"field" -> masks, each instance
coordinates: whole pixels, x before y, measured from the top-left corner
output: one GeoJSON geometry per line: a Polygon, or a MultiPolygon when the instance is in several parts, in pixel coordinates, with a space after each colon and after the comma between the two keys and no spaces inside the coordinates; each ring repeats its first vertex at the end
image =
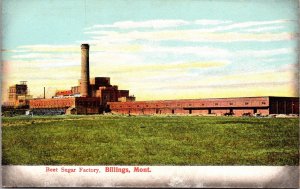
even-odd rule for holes
{"type": "Polygon", "coordinates": [[[2,118],[2,164],[7,165],[136,165],[298,165],[299,145],[298,119],[292,118],[217,117],[183,116],[110,116],[96,115],[98,116],[62,116],[26,117],[22,116],[10,118],[6,117],[2,118]]]}

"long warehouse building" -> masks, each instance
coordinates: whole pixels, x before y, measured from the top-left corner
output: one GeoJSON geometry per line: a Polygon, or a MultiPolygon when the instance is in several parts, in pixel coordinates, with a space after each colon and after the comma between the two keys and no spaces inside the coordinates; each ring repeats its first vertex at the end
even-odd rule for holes
{"type": "Polygon", "coordinates": [[[144,101],[128,102],[121,103],[115,102],[110,102],[108,103],[112,113],[121,114],[141,115],[162,114],[182,114],[205,115],[233,115],[237,116],[259,114],[263,115],[276,114],[299,114],[299,99],[296,97],[272,97],[268,96],[266,97],[250,97],[228,98],[219,98],[199,99],[177,100],[144,101]]]}

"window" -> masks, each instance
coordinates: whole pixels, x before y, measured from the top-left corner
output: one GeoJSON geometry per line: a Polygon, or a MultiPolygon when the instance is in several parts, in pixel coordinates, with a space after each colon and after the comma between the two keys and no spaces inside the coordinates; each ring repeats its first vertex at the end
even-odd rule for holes
{"type": "Polygon", "coordinates": [[[265,103],[267,102],[262,102],[263,105],[267,104],[265,103]]]}
{"type": "Polygon", "coordinates": [[[230,101],[229,105],[233,105],[232,101],[231,103],[230,101]]]}
{"type": "Polygon", "coordinates": [[[189,106],[192,106],[192,104],[189,104],[189,106]]]}
{"type": "Polygon", "coordinates": [[[204,104],[201,105],[204,106],[204,104]]]}
{"type": "Polygon", "coordinates": [[[145,106],[148,107],[148,105],[145,106]]]}
{"type": "Polygon", "coordinates": [[[136,106],[139,107],[139,105],[136,106]]]}
{"type": "Polygon", "coordinates": [[[215,105],[218,105],[218,103],[215,103],[215,105]]]}
{"type": "Polygon", "coordinates": [[[180,106],[180,104],[177,104],[177,106],[180,106]]]}
{"type": "Polygon", "coordinates": [[[245,101],[245,105],[248,105],[250,103],[246,102],[245,101]]]}

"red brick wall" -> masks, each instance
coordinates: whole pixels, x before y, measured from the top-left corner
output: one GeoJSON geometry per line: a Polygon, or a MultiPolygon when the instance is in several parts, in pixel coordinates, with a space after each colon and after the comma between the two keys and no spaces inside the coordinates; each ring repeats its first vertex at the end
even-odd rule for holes
{"type": "Polygon", "coordinates": [[[92,97],[87,98],[83,97],[77,97],[76,100],[76,104],[77,114],[98,114],[99,112],[100,102],[100,98],[92,97]]]}
{"type": "Polygon", "coordinates": [[[75,106],[75,98],[55,98],[51,99],[34,99],[29,101],[29,103],[30,109],[45,108],[66,108],[71,106],[75,106]]]}
{"type": "Polygon", "coordinates": [[[264,114],[268,114],[268,110],[263,110],[269,106],[269,97],[256,97],[250,98],[246,98],[232,98],[206,99],[184,100],[177,100],[155,101],[147,101],[125,102],[109,102],[110,108],[113,113],[123,113],[128,114],[129,110],[131,114],[137,114],[135,115],[144,114],[187,114],[200,115],[204,115],[209,113],[208,109],[212,109],[211,110],[210,114],[223,115],[230,112],[230,109],[235,110],[232,112],[238,116],[244,115],[242,114],[247,113],[254,114],[254,108],[262,108],[258,110],[264,114]],[[239,107],[242,110],[238,110],[239,107]]]}
{"type": "Polygon", "coordinates": [[[254,114],[254,110],[252,109],[236,109],[238,110],[233,110],[235,116],[242,116],[244,114],[250,113],[252,116],[254,114]]]}
{"type": "Polygon", "coordinates": [[[260,113],[262,115],[268,115],[269,113],[269,109],[257,109],[257,113],[260,113]]]}

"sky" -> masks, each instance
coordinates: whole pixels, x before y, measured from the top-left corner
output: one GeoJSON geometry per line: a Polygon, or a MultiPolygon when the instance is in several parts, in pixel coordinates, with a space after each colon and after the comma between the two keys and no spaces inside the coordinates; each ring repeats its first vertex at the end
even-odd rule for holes
{"type": "Polygon", "coordinates": [[[120,89],[129,89],[137,100],[190,99],[218,97],[275,96],[298,96],[298,67],[297,42],[299,38],[298,13],[298,0],[292,0],[141,0],[65,0],[2,0],[2,100],[6,100],[8,87],[21,81],[27,81],[30,92],[34,97],[42,96],[44,87],[46,87],[46,96],[51,97],[56,90],[68,90],[72,86],[76,86],[80,77],[80,43],[90,43],[90,77],[111,77],[112,85],[118,85],[120,89]]]}

